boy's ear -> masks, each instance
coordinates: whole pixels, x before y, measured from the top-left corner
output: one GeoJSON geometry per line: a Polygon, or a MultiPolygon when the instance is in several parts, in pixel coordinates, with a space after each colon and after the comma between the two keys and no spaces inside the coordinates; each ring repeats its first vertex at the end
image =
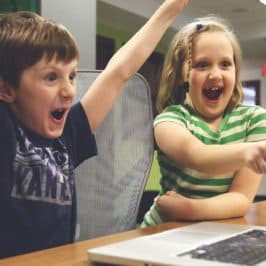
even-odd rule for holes
{"type": "Polygon", "coordinates": [[[11,103],[14,102],[15,98],[15,93],[14,89],[10,86],[8,82],[4,80],[4,79],[0,74],[0,100],[1,100],[7,103],[11,103]]]}

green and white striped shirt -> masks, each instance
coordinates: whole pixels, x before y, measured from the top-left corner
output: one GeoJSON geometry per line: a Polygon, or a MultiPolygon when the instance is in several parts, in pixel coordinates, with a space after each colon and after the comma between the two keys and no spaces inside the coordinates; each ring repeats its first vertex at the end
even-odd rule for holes
{"type": "MultiPolygon", "coordinates": [[[[193,135],[206,144],[227,144],[256,141],[266,139],[266,110],[259,106],[246,106],[242,105],[236,108],[231,112],[226,114],[217,131],[213,132],[209,127],[189,106],[177,105],[171,105],[162,113],[155,117],[154,126],[162,122],[175,122],[187,128],[193,135]]],[[[164,194],[166,191],[173,190],[189,198],[207,198],[228,192],[230,186],[233,180],[234,172],[226,173],[222,175],[211,175],[192,169],[180,167],[159,150],[158,153],[158,162],[160,166],[161,176],[160,182],[161,186],[160,194],[164,194]]],[[[157,224],[163,222],[163,218],[158,214],[155,201],[150,210],[145,214],[143,222],[141,226],[144,227],[157,224]]]]}

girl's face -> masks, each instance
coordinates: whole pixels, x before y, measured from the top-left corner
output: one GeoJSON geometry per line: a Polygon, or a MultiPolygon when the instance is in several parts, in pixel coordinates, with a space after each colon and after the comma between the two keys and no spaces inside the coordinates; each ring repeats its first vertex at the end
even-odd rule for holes
{"type": "Polygon", "coordinates": [[[226,108],[232,96],[235,85],[235,76],[236,74],[234,60],[234,52],[231,43],[227,37],[223,32],[203,32],[195,37],[193,45],[192,58],[192,63],[189,81],[190,84],[189,93],[193,106],[205,122],[206,121],[211,121],[223,117],[226,108]]]}
{"type": "Polygon", "coordinates": [[[48,62],[44,56],[39,62],[23,71],[18,88],[13,89],[14,99],[10,105],[13,112],[20,122],[28,129],[43,137],[50,139],[57,138],[62,134],[67,115],[70,109],[76,90],[76,84],[75,80],[77,69],[77,61],[75,60],[69,63],[65,63],[61,61],[57,61],[55,58],[48,62]]]}

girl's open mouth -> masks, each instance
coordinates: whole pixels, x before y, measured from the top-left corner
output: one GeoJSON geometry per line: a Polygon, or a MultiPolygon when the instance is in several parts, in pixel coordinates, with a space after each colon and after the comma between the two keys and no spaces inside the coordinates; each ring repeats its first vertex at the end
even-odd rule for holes
{"type": "Polygon", "coordinates": [[[203,90],[203,94],[207,99],[212,100],[218,100],[219,96],[222,94],[223,90],[222,88],[217,87],[215,88],[206,88],[203,90]]]}

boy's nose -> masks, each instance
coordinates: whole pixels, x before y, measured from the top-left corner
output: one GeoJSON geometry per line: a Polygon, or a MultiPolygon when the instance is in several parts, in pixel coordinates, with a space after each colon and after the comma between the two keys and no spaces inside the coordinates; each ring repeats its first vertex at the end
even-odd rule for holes
{"type": "Polygon", "coordinates": [[[67,98],[73,98],[75,95],[75,86],[73,84],[65,83],[61,88],[60,93],[62,97],[67,98]]]}

